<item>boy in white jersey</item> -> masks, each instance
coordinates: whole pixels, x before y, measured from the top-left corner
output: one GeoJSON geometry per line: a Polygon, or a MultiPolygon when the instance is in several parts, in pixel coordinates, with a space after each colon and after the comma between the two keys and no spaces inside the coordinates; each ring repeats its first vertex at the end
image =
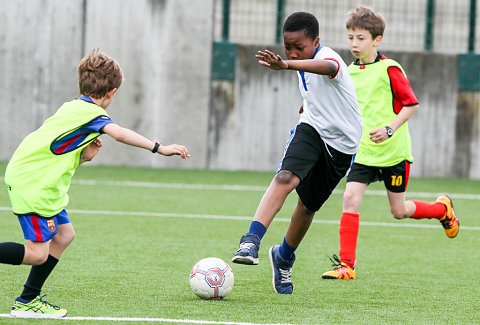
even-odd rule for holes
{"type": "Polygon", "coordinates": [[[241,238],[239,248],[232,258],[233,262],[243,264],[258,265],[258,253],[261,239],[290,192],[295,188],[299,196],[298,202],[282,244],[271,247],[269,251],[270,260],[273,271],[273,285],[275,292],[283,294],[292,294],[291,269],[295,259],[295,251],[309,228],[315,214],[328,198],[340,180],[344,177],[359,146],[359,142],[362,131],[355,90],[346,65],[337,53],[327,47],[323,47],[319,41],[319,28],[317,19],[309,13],[298,12],[291,15],[286,19],[283,30],[285,53],[289,60],[283,60],[279,55],[267,50],[258,52],[259,64],[275,70],[296,70],[298,74],[300,91],[303,97],[303,113],[298,124],[288,140],[284,155],[274,178],[259,204],[248,233],[241,238]]]}
{"type": "Polygon", "coordinates": [[[350,49],[357,60],[348,67],[357,91],[359,107],[363,123],[363,132],[358,153],[348,174],[339,231],[340,239],[340,257],[334,255],[332,260],[334,269],[323,274],[323,279],[355,279],[356,248],[359,225],[359,209],[365,189],[372,182],[383,180],[393,216],[397,219],[412,218],[416,219],[431,218],[438,219],[444,227],[446,235],[451,238],[457,235],[459,228],[459,222],[455,215],[451,199],[445,195],[440,196],[434,203],[416,200],[405,201],[405,193],[408,181],[410,165],[413,160],[411,152],[411,144],[407,120],[418,110],[418,101],[401,66],[396,62],[378,53],[377,48],[381,42],[385,24],[383,17],[369,8],[361,6],[350,13],[346,23],[350,49]]]}
{"type": "Polygon", "coordinates": [[[79,90],[82,96],[74,100],[64,103],[55,114],[45,121],[40,128],[26,136],[14,153],[6,168],[5,181],[14,214],[17,215],[27,243],[4,242],[0,243],[0,263],[15,265],[33,265],[20,297],[16,298],[11,311],[11,316],[30,318],[60,318],[66,315],[68,311],[43,300],[44,295],[40,295],[43,284],[52,272],[64,251],[74,239],[75,232],[65,209],[69,200],[68,191],[73,174],[79,165],[94,158],[102,146],[99,136],[104,133],[125,144],[146,149],[165,156],[179,155],[183,158],[189,157],[188,150],[183,146],[175,144],[162,146],[157,140],[152,141],[133,131],[115,124],[109,117],[106,111],[123,80],[122,70],[115,60],[103,53],[93,50],[79,62],[78,68],[79,90]]]}

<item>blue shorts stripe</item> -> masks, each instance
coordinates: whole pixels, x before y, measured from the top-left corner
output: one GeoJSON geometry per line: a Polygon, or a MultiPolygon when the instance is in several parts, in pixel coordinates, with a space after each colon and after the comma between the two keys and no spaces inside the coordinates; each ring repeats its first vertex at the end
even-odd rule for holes
{"type": "Polygon", "coordinates": [[[19,221],[24,234],[24,238],[28,240],[40,242],[46,242],[50,240],[55,236],[58,231],[58,225],[70,223],[70,220],[67,213],[65,209],[58,214],[54,216],[49,218],[45,218],[34,214],[17,215],[19,221]]]}

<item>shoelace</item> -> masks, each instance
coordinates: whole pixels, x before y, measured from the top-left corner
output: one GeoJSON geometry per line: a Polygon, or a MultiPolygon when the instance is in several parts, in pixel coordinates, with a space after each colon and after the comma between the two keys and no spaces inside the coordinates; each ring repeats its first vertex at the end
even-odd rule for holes
{"type": "Polygon", "coordinates": [[[453,218],[449,218],[448,216],[445,218],[440,220],[440,221],[442,224],[442,225],[445,229],[449,229],[452,228],[453,224],[453,218]]]}
{"type": "Polygon", "coordinates": [[[248,249],[248,250],[253,246],[255,246],[255,244],[251,242],[244,242],[240,244],[239,248],[242,249],[248,249]]]}
{"type": "Polygon", "coordinates": [[[345,267],[347,267],[347,265],[343,264],[338,256],[334,254],[332,258],[329,257],[330,261],[332,262],[332,266],[334,266],[334,269],[339,269],[345,267]]]}
{"type": "Polygon", "coordinates": [[[283,284],[284,283],[291,283],[291,269],[286,269],[278,268],[280,273],[281,279],[281,281],[279,281],[283,284]]]}
{"type": "Polygon", "coordinates": [[[45,294],[43,295],[39,298],[39,302],[46,306],[46,307],[50,307],[56,310],[58,310],[61,308],[58,306],[56,306],[42,299],[48,294],[45,294]]]}

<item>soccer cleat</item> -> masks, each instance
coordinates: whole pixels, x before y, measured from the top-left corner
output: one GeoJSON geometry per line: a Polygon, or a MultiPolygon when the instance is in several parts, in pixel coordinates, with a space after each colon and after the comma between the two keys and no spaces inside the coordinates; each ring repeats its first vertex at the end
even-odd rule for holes
{"type": "Polygon", "coordinates": [[[345,263],[340,260],[337,255],[333,255],[333,260],[331,257],[330,260],[332,261],[334,268],[332,271],[329,271],[322,274],[322,278],[325,279],[355,279],[356,276],[354,267],[350,267],[345,263]]]}
{"type": "Polygon", "coordinates": [[[273,276],[272,281],[273,287],[276,292],[280,294],[293,294],[293,285],[291,279],[292,266],[295,260],[295,254],[292,260],[286,260],[280,256],[279,251],[280,245],[277,245],[270,248],[269,253],[269,257],[272,269],[273,276]]]}
{"type": "Polygon", "coordinates": [[[258,251],[260,246],[260,240],[257,235],[247,234],[241,237],[240,242],[239,248],[234,254],[232,258],[232,262],[240,264],[254,265],[258,265],[259,261],[258,255],[258,251]]]}
{"type": "Polygon", "coordinates": [[[437,200],[435,201],[443,203],[446,207],[446,213],[444,217],[440,221],[444,229],[446,234],[449,238],[453,238],[457,236],[459,229],[459,221],[455,214],[452,201],[450,197],[446,195],[442,195],[437,198],[437,200]]]}
{"type": "Polygon", "coordinates": [[[17,297],[12,307],[10,315],[14,317],[29,318],[61,318],[66,316],[67,310],[61,308],[57,306],[50,304],[42,298],[47,295],[46,294],[37,297],[29,302],[25,302],[19,297],[17,297]]]}

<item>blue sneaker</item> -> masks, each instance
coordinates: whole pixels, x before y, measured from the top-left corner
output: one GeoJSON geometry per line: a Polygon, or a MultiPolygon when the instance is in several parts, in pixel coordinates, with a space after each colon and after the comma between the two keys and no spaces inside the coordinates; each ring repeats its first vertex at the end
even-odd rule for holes
{"type": "Polygon", "coordinates": [[[274,290],[278,293],[283,294],[293,294],[293,285],[291,279],[292,266],[295,260],[295,254],[292,260],[286,260],[281,257],[279,253],[279,249],[280,245],[277,245],[270,248],[269,253],[270,262],[272,267],[273,275],[272,281],[274,290]]]}
{"type": "Polygon", "coordinates": [[[240,240],[239,248],[234,254],[232,258],[232,262],[240,264],[254,265],[258,265],[259,261],[258,255],[258,251],[260,246],[260,240],[257,235],[247,234],[242,236],[240,240]]]}

